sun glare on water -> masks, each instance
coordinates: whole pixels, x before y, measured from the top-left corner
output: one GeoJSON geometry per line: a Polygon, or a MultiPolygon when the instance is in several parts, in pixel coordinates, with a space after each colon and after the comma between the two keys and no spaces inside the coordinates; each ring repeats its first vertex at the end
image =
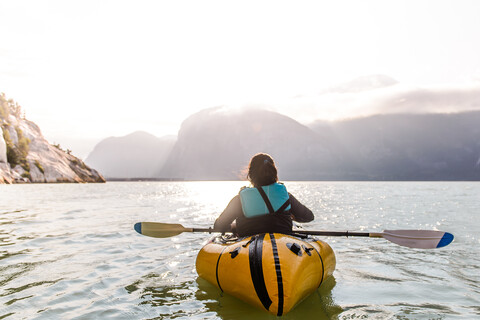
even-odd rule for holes
{"type": "Polygon", "coordinates": [[[183,183],[182,186],[184,192],[190,196],[187,199],[183,199],[184,205],[177,210],[176,216],[183,216],[187,213],[192,213],[196,216],[192,221],[199,222],[213,222],[220,214],[228,204],[231,199],[237,194],[242,186],[248,185],[248,182],[244,181],[201,181],[197,182],[193,182],[183,183]]]}

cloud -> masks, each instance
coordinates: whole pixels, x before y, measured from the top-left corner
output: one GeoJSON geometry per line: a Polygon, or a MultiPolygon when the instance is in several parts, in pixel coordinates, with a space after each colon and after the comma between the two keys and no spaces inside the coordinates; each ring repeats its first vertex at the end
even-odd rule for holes
{"type": "Polygon", "coordinates": [[[388,76],[379,74],[377,75],[361,76],[350,81],[345,83],[339,84],[332,86],[327,89],[321,91],[322,94],[335,93],[352,93],[366,91],[383,88],[389,87],[398,84],[398,81],[388,76]]]}
{"type": "Polygon", "coordinates": [[[316,94],[297,96],[286,101],[279,101],[270,105],[272,109],[291,117],[303,123],[309,123],[320,119],[332,121],[358,117],[363,117],[378,114],[419,113],[450,113],[475,110],[480,110],[480,82],[473,82],[464,84],[436,85],[416,87],[401,84],[386,76],[375,76],[369,77],[362,77],[352,81],[323,90],[316,94]]]}
{"type": "Polygon", "coordinates": [[[394,91],[376,102],[376,109],[377,113],[436,113],[440,112],[445,113],[466,111],[473,110],[480,110],[480,83],[475,84],[448,86],[437,86],[418,88],[402,88],[398,91],[394,91]]]}

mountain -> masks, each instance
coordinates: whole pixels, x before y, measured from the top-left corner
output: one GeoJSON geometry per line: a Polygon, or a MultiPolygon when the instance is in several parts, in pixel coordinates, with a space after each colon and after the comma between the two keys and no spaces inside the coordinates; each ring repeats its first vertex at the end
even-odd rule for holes
{"type": "Polygon", "coordinates": [[[223,107],[215,107],[198,112],[185,120],[182,124],[177,141],[163,168],[158,175],[167,178],[174,178],[208,180],[219,180],[244,178],[246,174],[245,170],[249,160],[255,153],[264,152],[271,154],[277,162],[280,179],[288,180],[295,179],[328,179],[334,177],[342,169],[341,162],[331,145],[318,133],[290,118],[271,111],[254,109],[245,109],[239,110],[223,107]]]}
{"type": "Polygon", "coordinates": [[[413,114],[379,115],[329,123],[318,122],[309,126],[316,132],[329,135],[342,150],[343,157],[348,160],[349,167],[355,169],[350,172],[352,179],[369,180],[480,180],[480,111],[446,114],[413,114]]]}
{"type": "Polygon", "coordinates": [[[7,100],[4,94],[0,94],[0,126],[2,130],[0,137],[0,183],[7,183],[30,182],[38,183],[51,182],[105,182],[104,178],[96,171],[86,166],[84,162],[72,155],[69,150],[65,151],[58,145],[53,145],[49,144],[42,134],[39,127],[34,123],[25,119],[22,115],[20,106],[12,100],[7,100]]]}
{"type": "Polygon", "coordinates": [[[175,137],[169,137],[159,138],[148,133],[140,131],[121,137],[111,137],[103,140],[96,145],[85,161],[89,165],[95,168],[108,178],[152,178],[161,169],[175,142],[175,137]]]}
{"type": "Polygon", "coordinates": [[[267,152],[276,159],[280,180],[480,180],[480,111],[448,114],[411,114],[379,115],[334,122],[318,121],[307,127],[286,116],[264,110],[236,110],[223,107],[218,107],[201,111],[185,120],[179,132],[178,140],[158,176],[170,178],[209,180],[220,180],[244,178],[246,166],[251,156],[258,152],[267,152]]]}

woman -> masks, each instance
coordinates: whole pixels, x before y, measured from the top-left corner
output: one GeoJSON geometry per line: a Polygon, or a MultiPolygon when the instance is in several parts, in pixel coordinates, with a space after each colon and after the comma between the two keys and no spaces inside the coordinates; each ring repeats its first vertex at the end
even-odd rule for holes
{"type": "Polygon", "coordinates": [[[277,170],[273,159],[269,154],[259,153],[252,157],[249,164],[247,177],[253,187],[245,187],[241,189],[238,195],[233,198],[225,209],[215,222],[214,228],[222,232],[228,232],[232,231],[232,222],[236,222],[235,232],[240,236],[247,236],[262,233],[272,233],[272,232],[288,234],[292,232],[292,221],[303,222],[311,222],[314,218],[312,211],[299,202],[295,197],[288,193],[284,185],[278,182],[277,170]]]}

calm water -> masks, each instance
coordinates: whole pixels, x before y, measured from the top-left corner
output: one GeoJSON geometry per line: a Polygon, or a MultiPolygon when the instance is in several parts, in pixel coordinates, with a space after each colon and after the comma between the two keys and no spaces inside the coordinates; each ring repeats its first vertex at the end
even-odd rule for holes
{"type": "MultiPolygon", "coordinates": [[[[188,234],[166,239],[156,239],[135,234],[133,224],[139,221],[179,222],[186,226],[209,227],[243,182],[198,182],[118,183],[82,185],[0,185],[0,319],[176,319],[183,318],[206,319],[270,319],[277,318],[224,294],[198,277],[195,270],[195,257],[209,234],[188,234]]],[[[446,248],[432,250],[409,249],[392,244],[383,239],[325,237],[337,254],[337,268],[334,274],[320,289],[283,318],[290,319],[480,319],[480,183],[448,182],[286,182],[288,189],[314,211],[317,217],[313,223],[303,225],[305,229],[367,231],[381,231],[385,229],[437,229],[455,233],[456,240],[446,248]]]]}

